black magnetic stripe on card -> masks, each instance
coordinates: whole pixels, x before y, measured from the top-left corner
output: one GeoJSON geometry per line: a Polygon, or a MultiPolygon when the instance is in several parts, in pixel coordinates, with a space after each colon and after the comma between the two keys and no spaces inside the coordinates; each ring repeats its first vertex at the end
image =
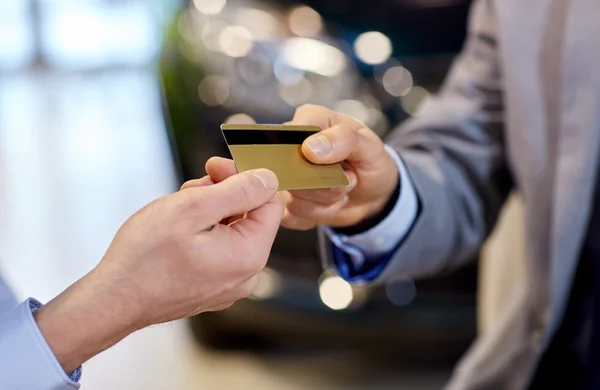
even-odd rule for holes
{"type": "Polygon", "coordinates": [[[308,137],[318,132],[316,131],[297,131],[265,130],[222,130],[227,143],[230,145],[263,145],[286,144],[295,144],[300,145],[308,137]]]}

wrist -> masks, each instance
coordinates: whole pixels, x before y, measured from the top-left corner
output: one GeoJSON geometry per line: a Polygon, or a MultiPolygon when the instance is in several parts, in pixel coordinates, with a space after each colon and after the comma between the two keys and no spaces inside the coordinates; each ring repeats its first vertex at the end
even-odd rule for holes
{"type": "Polygon", "coordinates": [[[366,215],[365,220],[376,219],[380,220],[386,217],[388,213],[392,210],[394,205],[397,203],[400,193],[401,188],[400,181],[398,175],[394,176],[395,180],[392,181],[393,185],[382,197],[372,204],[369,211],[366,215]]]}
{"type": "Polygon", "coordinates": [[[93,356],[115,344],[126,336],[142,327],[137,308],[132,307],[132,302],[126,291],[114,279],[105,277],[101,270],[95,269],[47,304],[35,312],[34,316],[43,336],[66,373],[70,373],[93,356]]]}
{"type": "Polygon", "coordinates": [[[392,210],[397,202],[400,194],[400,182],[399,180],[395,182],[395,186],[391,194],[387,195],[380,204],[375,205],[363,220],[356,224],[348,227],[340,228],[335,228],[335,232],[349,236],[363,233],[373,228],[383,221],[392,210]]]}
{"type": "Polygon", "coordinates": [[[398,198],[401,184],[400,181],[400,167],[401,163],[397,152],[389,146],[384,145],[385,152],[380,155],[379,161],[376,165],[380,167],[377,173],[378,178],[377,182],[372,185],[373,199],[369,205],[366,213],[364,219],[372,219],[373,217],[380,216],[383,211],[389,207],[392,201],[392,207],[398,198]]]}

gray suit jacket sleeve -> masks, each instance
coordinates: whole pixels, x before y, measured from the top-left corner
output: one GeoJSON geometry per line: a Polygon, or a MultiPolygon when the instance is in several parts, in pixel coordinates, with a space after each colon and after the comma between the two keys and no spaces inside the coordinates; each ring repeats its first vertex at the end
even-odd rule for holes
{"type": "MultiPolygon", "coordinates": [[[[414,277],[436,272],[457,265],[474,256],[495,223],[500,209],[512,185],[506,162],[504,145],[502,80],[498,57],[498,43],[496,31],[496,21],[490,0],[476,0],[471,11],[468,37],[462,52],[455,62],[440,93],[428,102],[420,116],[409,120],[392,132],[387,142],[397,151],[405,162],[421,203],[421,210],[411,230],[377,281],[384,281],[406,273],[414,277]]],[[[322,249],[327,250],[329,245],[322,241],[322,249]]]]}

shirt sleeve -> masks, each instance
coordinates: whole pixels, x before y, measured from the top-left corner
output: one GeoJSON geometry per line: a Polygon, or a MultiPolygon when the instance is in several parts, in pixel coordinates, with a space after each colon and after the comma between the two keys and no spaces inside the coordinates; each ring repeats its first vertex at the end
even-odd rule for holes
{"type": "Polygon", "coordinates": [[[350,236],[338,233],[333,228],[326,226],[320,227],[335,246],[333,247],[334,263],[338,272],[347,279],[354,280],[360,279],[369,280],[374,279],[383,268],[386,258],[390,257],[409,232],[417,217],[419,208],[419,200],[416,192],[403,161],[395,150],[386,145],[386,150],[393,158],[397,165],[400,176],[400,190],[397,201],[390,213],[376,226],[362,233],[350,236]]]}
{"type": "Polygon", "coordinates": [[[36,300],[30,298],[20,305],[0,317],[0,389],[21,390],[68,390],[79,389],[80,386],[78,382],[81,375],[81,367],[74,371],[71,375],[67,375],[62,368],[44,338],[36,323],[32,313],[42,305],[36,300]]]}

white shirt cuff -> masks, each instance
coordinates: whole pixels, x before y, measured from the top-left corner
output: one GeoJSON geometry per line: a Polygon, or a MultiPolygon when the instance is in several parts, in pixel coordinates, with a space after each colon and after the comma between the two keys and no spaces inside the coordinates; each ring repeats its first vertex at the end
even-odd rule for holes
{"type": "Polygon", "coordinates": [[[409,231],[417,216],[418,208],[418,198],[413,184],[404,163],[395,150],[385,144],[386,151],[392,156],[398,168],[400,177],[400,190],[397,202],[391,212],[376,226],[362,233],[350,236],[337,233],[330,227],[326,226],[321,227],[330,239],[332,243],[349,255],[354,267],[359,268],[368,260],[381,258],[393,250],[409,231]]]}

